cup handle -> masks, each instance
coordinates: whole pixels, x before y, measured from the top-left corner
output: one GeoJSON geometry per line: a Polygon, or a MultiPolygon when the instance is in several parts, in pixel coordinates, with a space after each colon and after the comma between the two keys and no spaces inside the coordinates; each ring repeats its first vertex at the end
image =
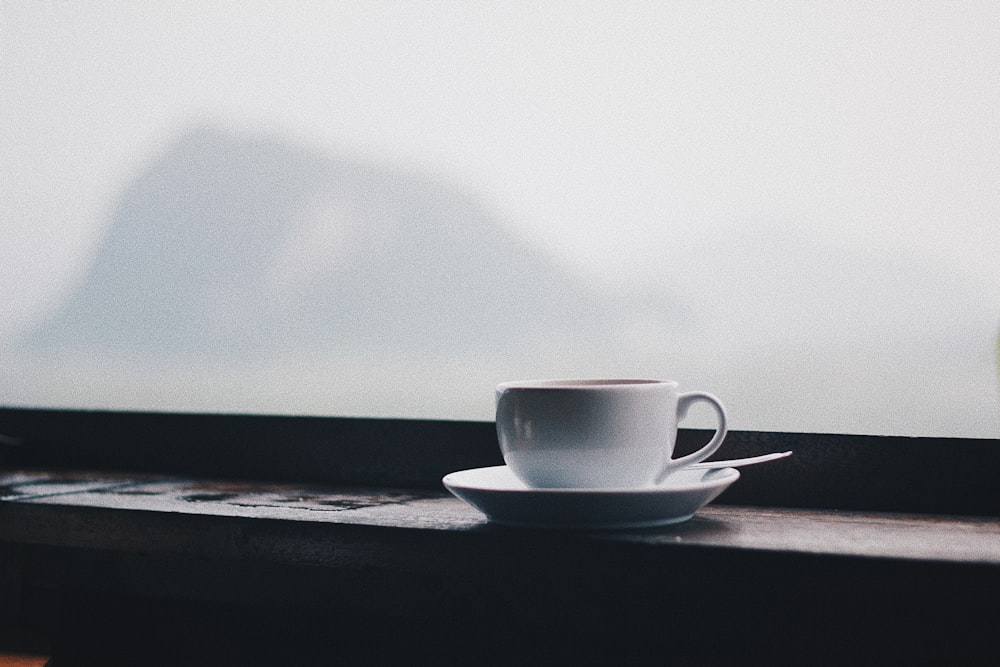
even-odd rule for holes
{"type": "Polygon", "coordinates": [[[678,422],[684,419],[691,404],[700,401],[708,403],[716,413],[718,421],[718,426],[712,438],[705,446],[694,452],[679,458],[670,460],[656,480],[657,484],[663,481],[667,475],[676,470],[690,464],[702,461],[715,453],[722,443],[727,433],[727,417],[724,407],[719,399],[707,392],[690,392],[681,394],[678,398],[677,411],[678,422]]]}

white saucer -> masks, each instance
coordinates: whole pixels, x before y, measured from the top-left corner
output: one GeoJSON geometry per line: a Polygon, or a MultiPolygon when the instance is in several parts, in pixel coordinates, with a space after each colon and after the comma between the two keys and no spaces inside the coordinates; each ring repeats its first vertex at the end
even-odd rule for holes
{"type": "Polygon", "coordinates": [[[442,480],[445,487],[456,496],[485,514],[494,523],[524,527],[571,529],[616,529],[650,527],[682,522],[692,517],[697,510],[709,503],[741,476],[734,467],[711,471],[699,470],[681,470],[674,473],[662,484],[654,487],[625,489],[546,489],[528,488],[506,465],[460,471],[448,474],[442,480]]]}

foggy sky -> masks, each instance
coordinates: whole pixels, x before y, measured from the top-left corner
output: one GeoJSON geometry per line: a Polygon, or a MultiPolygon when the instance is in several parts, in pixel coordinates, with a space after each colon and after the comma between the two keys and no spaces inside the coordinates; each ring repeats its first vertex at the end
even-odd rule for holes
{"type": "MultiPolygon", "coordinates": [[[[120,193],[190,125],[206,119],[238,129],[274,134],[333,154],[388,162],[466,191],[518,235],[583,280],[614,289],[651,286],[685,296],[696,314],[671,353],[698,388],[746,392],[746,411],[769,410],[771,428],[808,428],[801,414],[787,415],[733,377],[770,379],[820,393],[801,364],[814,359],[813,373],[873,364],[856,359],[859,341],[890,341],[896,358],[876,355],[885,380],[870,389],[874,397],[894,392],[900,405],[912,399],[929,368],[941,379],[949,361],[971,380],[951,384],[952,402],[972,400],[977,414],[993,409],[974,429],[997,436],[996,337],[1000,308],[1000,86],[1000,10],[995,3],[670,3],[308,3],[289,11],[283,3],[6,3],[0,4],[0,76],[7,92],[0,108],[0,225],[0,341],[8,340],[52,312],[90,265],[120,193]]],[[[943,431],[958,431],[969,415],[958,411],[943,431]]],[[[874,415],[865,429],[901,428],[874,415]]]]}

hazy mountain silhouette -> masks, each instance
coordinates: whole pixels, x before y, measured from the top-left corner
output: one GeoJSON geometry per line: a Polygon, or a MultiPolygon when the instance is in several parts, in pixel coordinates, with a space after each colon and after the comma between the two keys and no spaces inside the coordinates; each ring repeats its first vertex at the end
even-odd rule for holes
{"type": "Polygon", "coordinates": [[[569,345],[601,350],[616,334],[616,321],[611,302],[585,288],[547,256],[509,232],[474,199],[454,187],[376,163],[338,158],[272,137],[237,133],[202,125],[183,135],[123,192],[91,268],[58,311],[29,335],[33,347],[178,356],[197,355],[224,356],[332,350],[403,350],[425,356],[475,349],[500,354],[531,348],[535,354],[569,345]]]}
{"type": "Polygon", "coordinates": [[[384,163],[339,157],[266,135],[239,133],[204,124],[183,134],[122,190],[90,268],[55,311],[32,331],[20,350],[6,349],[0,393],[10,404],[142,409],[264,411],[489,419],[493,381],[538,373],[636,374],[672,377],[722,396],[738,421],[757,427],[923,434],[996,433],[995,325],[983,322],[979,301],[993,286],[955,270],[960,258],[936,263],[887,248],[866,248],[767,220],[727,237],[696,233],[681,246],[656,249],[666,259],[656,281],[610,293],[593,288],[513,232],[473,196],[456,186],[384,163]],[[677,284],[676,299],[663,285],[677,284]]]}

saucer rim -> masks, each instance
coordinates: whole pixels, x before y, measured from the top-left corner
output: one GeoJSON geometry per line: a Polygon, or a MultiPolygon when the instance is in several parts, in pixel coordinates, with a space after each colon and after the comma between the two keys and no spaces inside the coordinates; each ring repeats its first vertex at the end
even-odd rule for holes
{"type": "Polygon", "coordinates": [[[447,489],[456,488],[495,493],[564,495],[584,494],[591,495],[656,494],[697,491],[711,489],[721,484],[732,484],[740,478],[740,472],[735,468],[729,467],[707,470],[703,473],[716,472],[710,479],[702,479],[681,484],[669,484],[670,476],[663,482],[656,485],[637,487],[590,488],[584,487],[543,487],[501,488],[481,484],[456,482],[455,476],[465,476],[486,471],[505,469],[512,475],[514,474],[507,465],[497,465],[454,471],[445,475],[441,480],[447,489]]]}
{"type": "Polygon", "coordinates": [[[558,531],[591,531],[600,532],[626,530],[640,530],[663,527],[683,523],[693,518],[697,512],[665,518],[632,521],[601,521],[553,522],[519,521],[499,518],[494,515],[486,515],[489,521],[503,527],[522,529],[553,530],[558,531]]]}

